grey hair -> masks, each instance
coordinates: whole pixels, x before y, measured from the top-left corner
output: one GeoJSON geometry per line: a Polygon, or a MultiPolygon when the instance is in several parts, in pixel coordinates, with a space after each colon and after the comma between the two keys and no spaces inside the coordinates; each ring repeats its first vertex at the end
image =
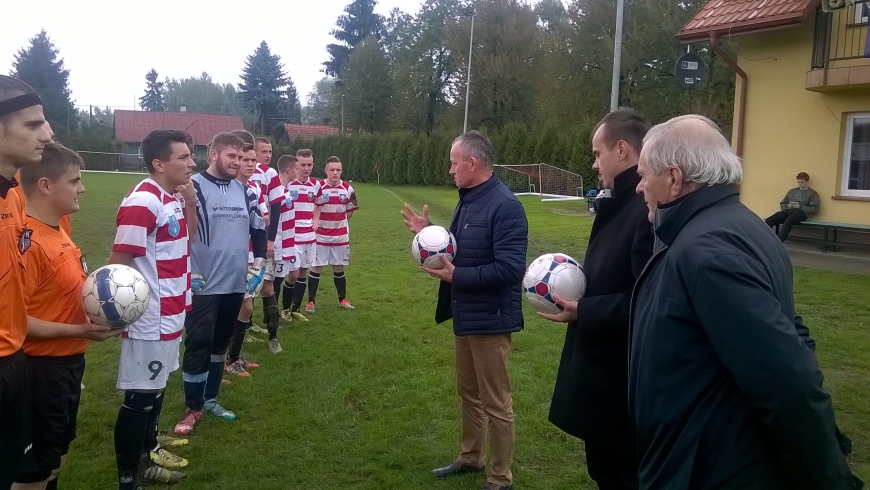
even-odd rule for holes
{"type": "Polygon", "coordinates": [[[487,168],[492,169],[494,164],[495,156],[494,148],[490,139],[484,134],[476,130],[472,130],[465,133],[454,139],[453,144],[458,144],[463,153],[466,158],[476,158],[480,164],[487,168]]]}
{"type": "Polygon", "coordinates": [[[743,171],[741,159],[736,155],[716,124],[704,116],[693,114],[676,117],[653,127],[644,138],[643,152],[645,163],[655,175],[660,175],[668,168],[674,166],[681,168],[685,182],[708,185],[723,184],[740,184],[743,171]]]}

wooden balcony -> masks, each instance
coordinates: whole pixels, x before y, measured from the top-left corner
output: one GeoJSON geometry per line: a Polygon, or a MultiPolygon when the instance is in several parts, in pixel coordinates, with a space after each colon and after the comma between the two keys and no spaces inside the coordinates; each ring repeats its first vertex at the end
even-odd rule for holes
{"type": "Polygon", "coordinates": [[[806,90],[818,92],[827,92],[870,88],[870,58],[865,57],[868,27],[868,5],[862,3],[830,13],[824,13],[819,9],[816,16],[812,63],[811,69],[806,76],[806,90]]]}

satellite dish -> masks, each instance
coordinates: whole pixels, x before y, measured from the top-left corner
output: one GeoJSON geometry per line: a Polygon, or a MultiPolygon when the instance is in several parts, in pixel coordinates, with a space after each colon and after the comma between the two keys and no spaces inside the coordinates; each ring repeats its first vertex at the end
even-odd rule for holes
{"type": "Polygon", "coordinates": [[[677,84],[682,88],[686,90],[695,90],[701,85],[706,78],[707,74],[707,70],[700,56],[693,53],[686,53],[677,60],[674,72],[674,76],[677,84]]]}

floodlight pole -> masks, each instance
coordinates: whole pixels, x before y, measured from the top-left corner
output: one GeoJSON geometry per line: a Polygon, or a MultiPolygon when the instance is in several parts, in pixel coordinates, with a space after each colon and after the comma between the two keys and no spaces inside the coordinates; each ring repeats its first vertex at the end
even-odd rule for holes
{"type": "Polygon", "coordinates": [[[471,59],[472,61],[473,42],[474,22],[475,12],[472,5],[465,12],[466,16],[470,10],[471,16],[471,30],[469,48],[469,54],[467,71],[466,90],[465,113],[464,118],[463,133],[467,132],[468,112],[469,107],[470,87],[471,59]]]}
{"type": "Polygon", "coordinates": [[[345,96],[346,95],[342,94],[341,99],[341,122],[342,128],[341,133],[343,137],[345,134],[345,129],[344,108],[344,102],[345,96]]]}
{"type": "Polygon", "coordinates": [[[610,108],[611,112],[615,111],[618,107],[621,57],[623,22],[624,8],[624,0],[617,0],[617,13],[615,35],[615,41],[613,67],[610,108]]]}

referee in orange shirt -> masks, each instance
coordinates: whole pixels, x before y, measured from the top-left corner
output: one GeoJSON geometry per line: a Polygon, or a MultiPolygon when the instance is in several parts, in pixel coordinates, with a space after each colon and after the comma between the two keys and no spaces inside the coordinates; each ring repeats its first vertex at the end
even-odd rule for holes
{"type": "Polygon", "coordinates": [[[31,399],[31,413],[33,430],[32,447],[25,456],[22,473],[16,478],[15,490],[57,490],[57,480],[71,442],[75,438],[77,417],[85,364],[84,353],[88,346],[88,339],[100,341],[120,335],[122,329],[113,330],[89,323],[81,302],[81,290],[88,271],[85,259],[61,225],[61,219],[79,210],[78,196],[86,190],[81,181],[81,158],[73,151],[57,143],[46,143],[41,163],[24,167],[20,172],[20,183],[26,197],[25,227],[31,231],[31,245],[24,254],[27,267],[24,287],[28,317],[28,335],[22,347],[25,353],[31,399]]]}
{"type": "Polygon", "coordinates": [[[51,141],[52,134],[44,117],[41,99],[31,87],[16,78],[0,75],[0,292],[0,356],[0,490],[9,489],[20,470],[22,459],[30,443],[30,411],[25,369],[25,356],[21,349],[28,328],[23,289],[25,265],[24,253],[29,246],[31,232],[24,227],[22,206],[17,194],[9,191],[18,184],[14,177],[19,168],[40,162],[44,145],[51,141]]]}

